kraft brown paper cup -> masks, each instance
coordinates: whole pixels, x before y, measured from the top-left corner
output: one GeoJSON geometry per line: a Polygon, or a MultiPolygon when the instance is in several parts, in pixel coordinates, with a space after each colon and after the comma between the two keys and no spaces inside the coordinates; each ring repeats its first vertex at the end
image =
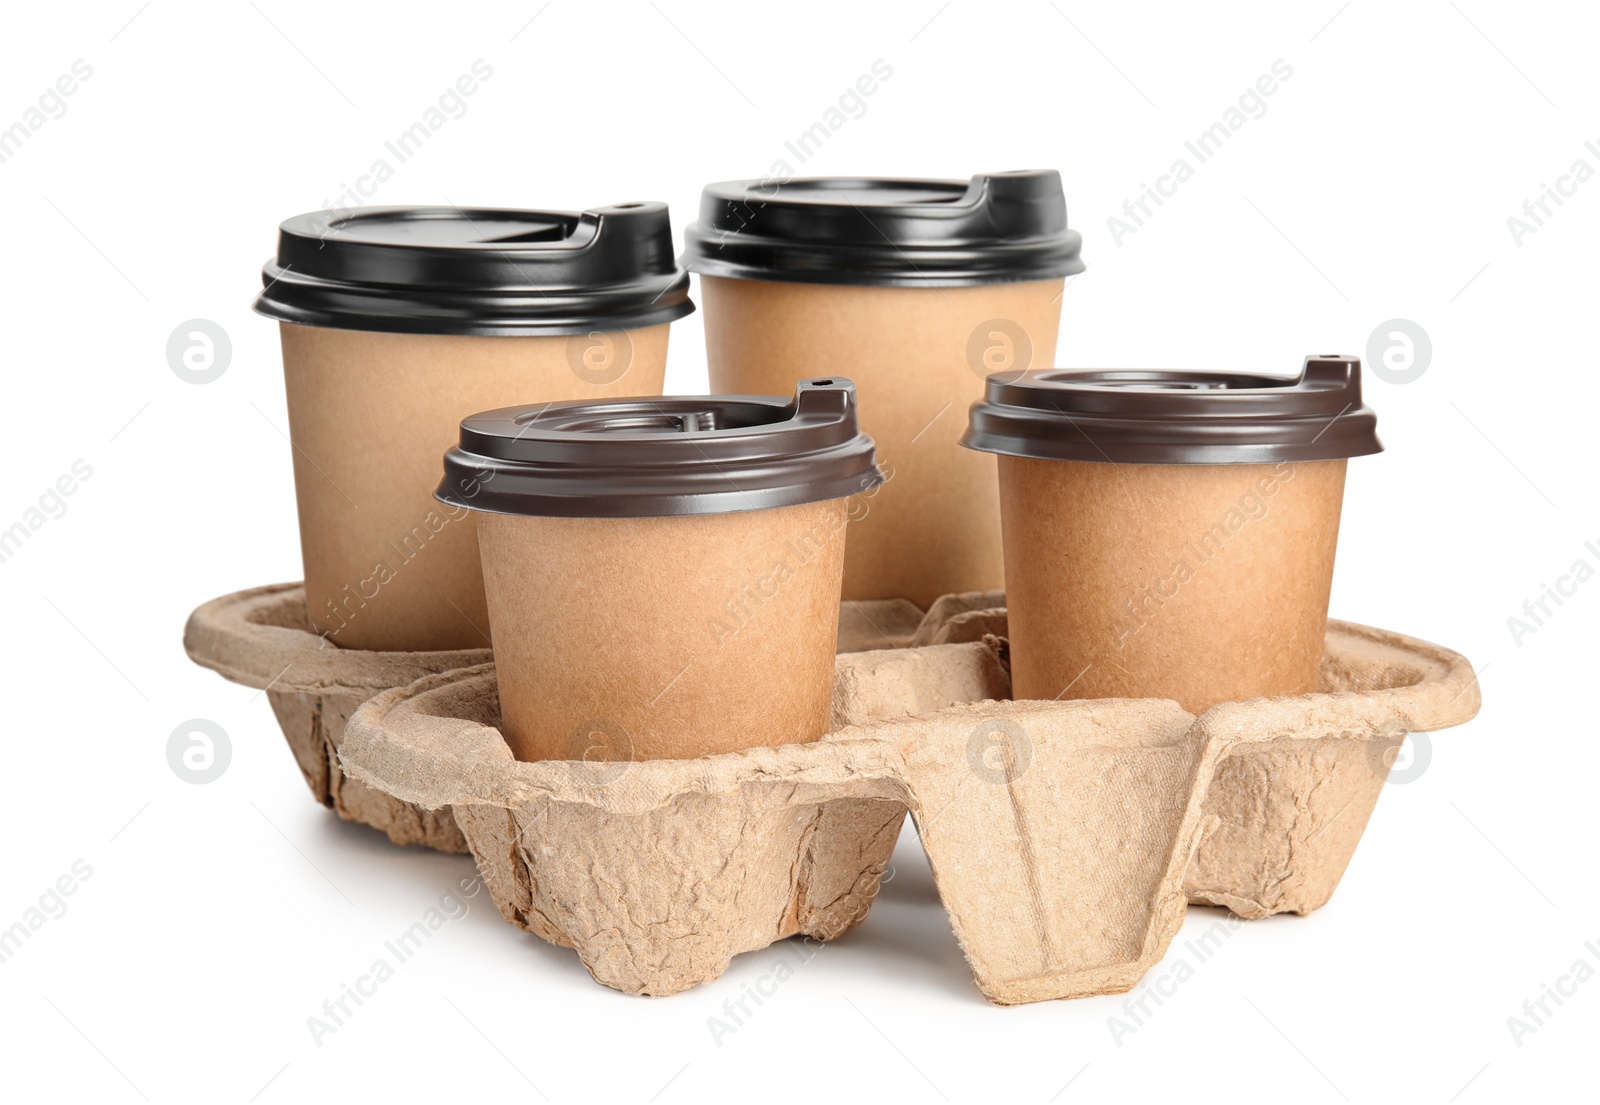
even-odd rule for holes
{"type": "Polygon", "coordinates": [[[1001,458],[999,468],[1005,547],[1014,698],[1168,698],[1196,715],[1218,702],[1309,693],[1317,689],[1347,461],[1339,460],[1261,465],[1142,465],[1001,458]]]}
{"type": "Polygon", "coordinates": [[[490,411],[462,420],[459,446],[446,453],[439,500],[476,513],[505,737],[518,759],[618,761],[682,758],[816,740],[827,731],[832,703],[846,529],[864,495],[881,484],[871,440],[859,432],[852,382],[833,377],[800,382],[792,399],[751,396],[588,401],[490,411]]]}
{"type": "Polygon", "coordinates": [[[365,208],[308,213],[280,224],[277,256],[265,265],[256,310],[280,323],[308,616],[312,629],[337,645],[353,649],[408,652],[484,648],[489,639],[475,524],[467,509],[433,501],[440,458],[455,441],[460,418],[476,410],[522,403],[661,393],[670,322],[692,311],[687,274],[672,260],[670,220],[664,203],[631,203],[574,212],[446,207],[365,208]]]}
{"type": "Polygon", "coordinates": [[[943,594],[1001,588],[1004,579],[994,459],[959,447],[965,409],[982,395],[986,372],[1053,363],[1059,328],[1063,279],[945,288],[852,287],[704,277],[700,282],[711,389],[721,394],[773,394],[788,391],[796,380],[823,370],[850,376],[860,395],[862,427],[873,437],[887,481],[852,527],[845,568],[843,597],[847,600],[905,598],[925,608],[943,594]]]}
{"type": "Polygon", "coordinates": [[[967,445],[999,454],[999,487],[1006,562],[1008,619],[1014,698],[1165,698],[1196,715],[1223,701],[1311,693],[1318,684],[1348,457],[1380,451],[1372,411],[1361,403],[1359,359],[1331,356],[1309,359],[1298,379],[1204,372],[1051,370],[989,380],[985,402],[973,405],[967,445]]]}
{"type": "Polygon", "coordinates": [[[485,514],[478,519],[501,699],[502,731],[518,759],[627,760],[687,758],[741,749],[816,740],[829,728],[847,503],[837,499],[769,510],[667,518],[540,518],[485,514]]]}
{"type": "Polygon", "coordinates": [[[845,557],[845,600],[907,599],[924,608],[945,594],[998,589],[1004,584],[994,461],[959,448],[966,406],[982,397],[984,376],[1054,363],[1065,277],[1082,271],[1080,234],[1069,228],[1060,174],[1049,169],[975,175],[970,181],[869,178],[775,179],[726,182],[705,187],[698,219],[686,229],[684,263],[701,278],[711,388],[720,393],[783,394],[801,378],[839,372],[856,381],[863,427],[875,440],[887,482],[853,528],[845,557]]]}
{"type": "Polygon", "coordinates": [[[433,500],[441,455],[455,443],[459,420],[470,412],[519,403],[662,393],[669,326],[610,334],[522,337],[479,337],[346,331],[285,323],[281,332],[308,612],[314,629],[342,647],[394,651],[487,648],[488,622],[472,512],[433,500]]]}

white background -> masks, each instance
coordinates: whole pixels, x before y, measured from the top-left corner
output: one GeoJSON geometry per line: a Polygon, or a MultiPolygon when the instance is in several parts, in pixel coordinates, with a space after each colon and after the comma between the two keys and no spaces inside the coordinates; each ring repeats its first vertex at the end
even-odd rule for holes
{"type": "MultiPolygon", "coordinates": [[[[1104,1100],[1112,1096],[1486,1102],[1582,1092],[1600,1016],[1600,981],[1588,982],[1519,1046],[1506,1021],[1581,958],[1600,966],[1600,892],[1595,882],[1593,674],[1600,582],[1585,583],[1538,631],[1515,642],[1506,621],[1581,558],[1600,567],[1594,488],[1597,180],[1587,183],[1520,245],[1506,220],[1581,157],[1600,170],[1596,18],[1577,4],[1154,5],[919,3],[442,5],[125,1],[12,6],[0,79],[0,127],[14,122],[79,58],[94,74],[0,171],[6,213],[3,529],[81,458],[94,474],[0,571],[6,632],[3,928],[81,859],[93,874],[0,971],[0,1093],[11,1099],[270,1101],[494,1095],[548,1100],[1104,1100]],[[733,1035],[714,1041],[707,1020],[790,950],[743,955],[720,982],[665,1000],[625,997],[592,983],[573,956],[508,926],[482,895],[318,1047],[305,1022],[472,867],[470,858],[399,849],[310,802],[264,698],[188,664],[179,645],[184,616],[206,598],[299,575],[276,326],[248,310],[280,219],[334,200],[478,58],[494,76],[373,201],[564,207],[666,199],[680,233],[705,182],[773,171],[964,177],[981,170],[1059,167],[1089,268],[1066,292],[1061,365],[1196,366],[1291,373],[1310,352],[1360,352],[1385,319],[1413,319],[1432,336],[1433,362],[1415,383],[1366,382],[1388,452],[1352,463],[1332,613],[1461,649],[1482,671],[1483,714],[1434,738],[1422,777],[1387,789],[1339,892],[1318,914],[1249,923],[1120,1046],[1106,1027],[1121,997],[996,1009],[974,988],[911,832],[867,923],[816,956],[733,1035]],[[1138,231],[1116,243],[1106,222],[1280,58],[1294,69],[1275,96],[1138,231]],[[213,719],[232,737],[232,765],[211,785],[184,783],[167,767],[167,736],[188,718],[213,719]],[[214,384],[182,382],[165,361],[169,333],[199,316],[232,335],[232,363],[214,384]],[[803,166],[785,149],[879,58],[894,76],[803,166]]],[[[704,388],[700,319],[674,327],[668,391],[704,388]]],[[[1194,909],[1161,974],[1219,914],[1194,909]]]]}

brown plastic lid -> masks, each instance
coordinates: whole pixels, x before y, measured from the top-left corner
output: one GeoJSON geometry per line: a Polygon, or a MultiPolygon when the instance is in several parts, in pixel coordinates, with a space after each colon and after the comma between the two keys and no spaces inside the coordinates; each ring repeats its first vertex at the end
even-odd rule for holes
{"type": "Polygon", "coordinates": [[[1308,357],[1298,378],[1222,372],[1178,370],[1037,370],[988,376],[985,399],[973,404],[963,445],[976,450],[1026,458],[1144,464],[1233,464],[1349,458],[1381,451],[1374,412],[1362,403],[1359,357],[1325,355],[1308,357]]]}
{"type": "Polygon", "coordinates": [[[434,496],[441,502],[491,513],[553,517],[647,517],[728,513],[772,508],[846,497],[882,484],[872,439],[859,431],[854,383],[838,377],[799,382],[794,397],[734,396],[646,398],[567,402],[506,408],[473,415],[460,422],[460,444],[444,456],[444,478],[434,496]]]}

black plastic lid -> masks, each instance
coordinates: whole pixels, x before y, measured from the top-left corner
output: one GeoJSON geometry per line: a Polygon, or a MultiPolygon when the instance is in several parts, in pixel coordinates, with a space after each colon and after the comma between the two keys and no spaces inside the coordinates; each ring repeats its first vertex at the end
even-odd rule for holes
{"type": "Polygon", "coordinates": [[[1187,370],[1039,370],[988,376],[985,399],[973,404],[963,444],[975,450],[1028,458],[1144,464],[1228,464],[1339,459],[1381,452],[1374,412],[1362,403],[1359,357],[1326,355],[1307,358],[1298,378],[1187,370]]]}
{"type": "Polygon", "coordinates": [[[1066,276],[1083,271],[1080,233],[1069,228],[1060,174],[1052,169],[975,175],[970,182],[909,179],[808,178],[734,181],[708,185],[703,191],[698,220],[686,228],[684,264],[690,271],[710,276],[790,282],[880,286],[954,286],[1027,281],[1066,276]]]}
{"type": "Polygon", "coordinates": [[[848,496],[874,488],[884,480],[876,465],[872,440],[858,430],[854,384],[844,378],[801,381],[792,400],[776,397],[681,397],[580,401],[506,408],[471,416],[461,421],[460,444],[445,455],[445,476],[435,496],[444,503],[492,513],[555,517],[645,517],[728,513],[793,505],[848,496]]]}
{"type": "Polygon", "coordinates": [[[692,312],[687,274],[674,263],[667,205],[652,201],[595,208],[581,213],[456,207],[393,207],[315,212],[292,217],[280,225],[277,257],[263,266],[263,290],[254,305],[258,313],[286,322],[343,329],[454,335],[554,335],[645,327],[674,320],[692,312]]]}

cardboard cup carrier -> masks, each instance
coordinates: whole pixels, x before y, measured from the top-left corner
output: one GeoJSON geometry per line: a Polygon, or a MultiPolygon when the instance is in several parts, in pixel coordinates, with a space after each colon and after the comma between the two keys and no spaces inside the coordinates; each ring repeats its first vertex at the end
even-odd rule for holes
{"type": "Polygon", "coordinates": [[[265,265],[257,311],[280,322],[308,615],[312,628],[340,647],[382,651],[462,650],[486,647],[486,612],[472,515],[433,501],[439,458],[454,441],[460,418],[474,411],[518,403],[661,393],[670,321],[689,313],[688,278],[673,262],[668,209],[661,203],[634,203],[574,212],[416,207],[329,211],[292,217],[280,226],[277,257],[265,265]]]}
{"type": "MultiPolygon", "coordinates": [[[[340,756],[352,778],[423,811],[451,809],[505,920],[575,953],[597,981],[629,993],[666,995],[714,980],[735,956],[799,933],[830,940],[864,919],[883,879],[907,808],[912,812],[944,906],[983,995],[1003,1005],[1127,990],[1166,953],[1190,902],[1216,903],[1247,917],[1314,910],[1329,899],[1358,843],[1403,735],[1460,724],[1478,711],[1477,678],[1463,656],[1398,634],[1330,621],[1319,694],[1221,704],[1198,716],[1160,699],[1009,701],[1003,646],[989,639],[841,655],[836,660],[832,727],[823,740],[685,759],[616,763],[515,759],[504,735],[493,664],[428,676],[370,699],[352,717],[340,756]]],[[[889,956],[882,970],[910,986],[925,983],[926,964],[889,956]]],[[[968,603],[944,623],[981,613],[1002,629],[1005,613],[968,603]]]]}
{"type": "Polygon", "coordinates": [[[687,228],[684,264],[700,275],[711,389],[720,393],[784,394],[823,364],[856,381],[865,429],[875,440],[887,482],[853,526],[845,557],[845,600],[907,599],[925,609],[943,594],[1001,588],[1002,556],[993,460],[959,449],[963,411],[981,395],[984,375],[1054,363],[1064,277],[1082,271],[1079,233],[1068,228],[1060,175],[1055,170],[985,174],[963,181],[831,178],[736,181],[709,185],[703,192],[699,220],[687,228]]]}
{"type": "Polygon", "coordinates": [[[971,407],[968,448],[999,454],[999,484],[1005,548],[1013,691],[1017,699],[1166,698],[1197,714],[1219,703],[1314,692],[1321,665],[1347,458],[1380,452],[1374,413],[1362,403],[1358,358],[1308,357],[1298,378],[1192,371],[1038,371],[990,376],[985,400],[971,407]]]}
{"type": "Polygon", "coordinates": [[[476,513],[505,737],[519,760],[620,761],[681,758],[818,740],[828,729],[840,608],[840,582],[852,505],[881,482],[871,439],[858,430],[853,385],[842,377],[802,381],[791,399],[746,396],[576,402],[495,410],[464,419],[437,495],[442,503],[476,513]]]}
{"type": "MultiPolygon", "coordinates": [[[[1124,990],[1162,956],[1187,903],[1222,905],[1243,918],[1315,911],[1328,901],[1353,857],[1404,735],[1462,724],[1479,710],[1478,680],[1463,656],[1401,635],[1330,620],[1316,694],[1220,704],[1197,717],[1162,699],[1011,701],[1003,594],[948,595],[907,636],[911,646],[839,655],[835,662],[830,733],[821,740],[703,757],[626,763],[515,759],[504,736],[496,674],[486,652],[386,654],[327,648],[306,629],[298,584],[226,595],[194,611],[184,638],[191,658],[235,681],[265,690],[311,786],[345,818],[384,828],[392,841],[473,853],[502,915],[516,926],[574,950],[600,982],[633,993],[668,994],[718,977],[733,956],[797,933],[830,940],[866,918],[909,806],[945,905],[983,993],[1002,1003],[1124,990]]],[[[900,633],[896,602],[854,604],[850,617],[900,633]]]]}

